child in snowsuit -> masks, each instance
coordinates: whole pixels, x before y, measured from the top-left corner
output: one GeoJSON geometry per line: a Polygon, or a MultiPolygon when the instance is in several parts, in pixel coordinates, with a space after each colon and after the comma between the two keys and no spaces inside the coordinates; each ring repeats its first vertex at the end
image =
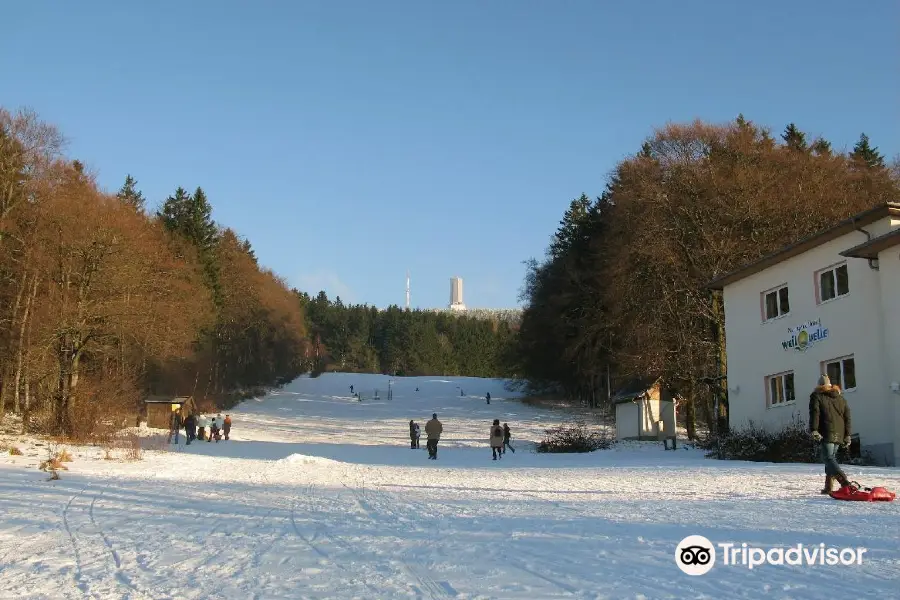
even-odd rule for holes
{"type": "Polygon", "coordinates": [[[208,418],[204,415],[200,415],[197,417],[198,431],[197,439],[201,441],[205,440],[207,435],[206,430],[208,426],[208,418]]]}
{"type": "Polygon", "coordinates": [[[414,420],[410,420],[409,425],[409,432],[411,447],[410,445],[411,449],[417,449],[416,440],[416,425],[414,420]]]}
{"type": "Polygon", "coordinates": [[[511,432],[508,423],[504,423],[503,428],[503,451],[505,454],[505,449],[508,447],[514,454],[515,450],[510,444],[511,432]]]}
{"type": "Polygon", "coordinates": [[[232,421],[230,415],[226,415],[223,424],[224,439],[229,441],[230,429],[231,431],[232,421]]]}
{"type": "Polygon", "coordinates": [[[499,419],[495,419],[490,431],[490,443],[494,460],[498,460],[498,457],[502,458],[504,435],[504,431],[499,422],[499,419]]]}
{"type": "Polygon", "coordinates": [[[220,438],[220,425],[218,417],[213,417],[211,421],[210,428],[210,432],[207,441],[211,443],[214,437],[217,444],[220,438]]]}

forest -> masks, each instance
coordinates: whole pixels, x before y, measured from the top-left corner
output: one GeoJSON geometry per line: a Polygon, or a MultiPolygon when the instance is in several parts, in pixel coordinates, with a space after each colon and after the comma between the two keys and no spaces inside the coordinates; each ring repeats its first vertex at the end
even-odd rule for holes
{"type": "Polygon", "coordinates": [[[395,306],[382,310],[367,305],[345,305],[339,296],[331,300],[321,291],[315,298],[301,292],[301,304],[308,321],[313,350],[312,360],[316,371],[333,370],[344,372],[386,373],[401,376],[434,375],[448,376],[501,377],[509,375],[517,323],[502,315],[480,314],[476,316],[446,311],[408,310],[395,306]]]}
{"type": "Polygon", "coordinates": [[[811,137],[792,123],[778,136],[741,116],[732,122],[671,124],[654,131],[636,151],[615,166],[600,197],[582,196],[570,202],[543,258],[530,260],[521,298],[525,306],[510,368],[523,377],[525,390],[534,394],[558,394],[573,403],[594,406],[605,403],[618,386],[635,377],[652,377],[686,400],[683,413],[690,438],[695,439],[698,423],[708,430],[727,430],[728,403],[722,296],[706,287],[711,280],[870,207],[900,198],[897,162],[890,166],[864,133],[850,151],[836,151],[826,139],[811,137]],[[721,410],[717,421],[713,409],[716,399],[721,410]]]}
{"type": "Polygon", "coordinates": [[[307,368],[310,347],[306,321],[298,295],[277,275],[259,264],[249,241],[211,220],[212,207],[202,188],[176,188],[157,211],[150,211],[135,179],[128,175],[117,194],[105,193],[80,161],[65,158],[63,133],[28,110],[11,111],[0,108],[0,418],[11,413],[21,418],[23,431],[81,438],[91,435],[99,424],[121,423],[135,414],[147,394],[191,395],[223,407],[256,390],[289,382],[307,368]]]}

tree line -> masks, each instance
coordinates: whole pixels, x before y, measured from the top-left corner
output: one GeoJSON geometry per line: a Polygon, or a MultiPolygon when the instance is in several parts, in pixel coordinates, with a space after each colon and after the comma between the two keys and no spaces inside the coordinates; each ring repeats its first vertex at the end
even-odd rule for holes
{"type": "Polygon", "coordinates": [[[385,373],[402,376],[427,375],[487,377],[500,377],[507,374],[515,335],[515,322],[498,316],[493,318],[475,317],[446,311],[406,310],[395,305],[382,310],[366,305],[345,305],[339,296],[331,301],[324,291],[313,297],[301,292],[300,299],[309,324],[313,350],[312,362],[316,371],[333,370],[347,372],[385,373]]]}
{"type": "Polygon", "coordinates": [[[898,198],[898,167],[889,165],[864,133],[850,152],[836,152],[826,139],[812,139],[791,123],[777,140],[767,129],[741,117],[727,124],[694,123],[669,125],[655,131],[636,152],[617,164],[599,198],[583,195],[570,203],[542,260],[530,259],[521,299],[526,304],[513,355],[513,370],[521,375],[532,393],[558,392],[572,401],[597,406],[606,401],[617,386],[635,377],[659,377],[667,387],[687,400],[684,411],[690,438],[695,438],[698,419],[708,427],[727,427],[728,402],[722,295],[706,288],[711,280],[868,208],[898,198]],[[713,423],[716,400],[721,408],[719,423],[713,423]]]}
{"type": "Polygon", "coordinates": [[[135,179],[129,176],[117,194],[104,193],[81,162],[63,157],[64,138],[58,129],[28,111],[13,112],[0,108],[0,418],[6,410],[21,416],[24,430],[79,437],[89,435],[97,424],[134,414],[147,394],[192,395],[225,404],[249,390],[288,382],[304,370],[309,347],[305,318],[296,292],[274,273],[259,265],[249,242],[211,219],[211,204],[199,186],[192,193],[179,186],[157,212],[149,212],[135,179]]]}

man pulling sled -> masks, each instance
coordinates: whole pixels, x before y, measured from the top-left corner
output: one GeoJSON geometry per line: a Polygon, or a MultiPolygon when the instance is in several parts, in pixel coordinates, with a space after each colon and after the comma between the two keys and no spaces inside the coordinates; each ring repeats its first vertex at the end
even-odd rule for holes
{"type": "Polygon", "coordinates": [[[832,384],[827,375],[822,375],[818,381],[818,385],[810,396],[809,411],[810,415],[809,426],[813,439],[819,444],[820,452],[826,471],[825,486],[820,493],[830,495],[833,499],[860,501],[894,501],[895,494],[882,487],[862,488],[858,483],[850,481],[837,462],[836,455],[839,445],[849,449],[851,441],[851,412],[846,400],[841,393],[840,387],[832,384]],[[837,491],[832,490],[835,479],[841,485],[837,491]]]}

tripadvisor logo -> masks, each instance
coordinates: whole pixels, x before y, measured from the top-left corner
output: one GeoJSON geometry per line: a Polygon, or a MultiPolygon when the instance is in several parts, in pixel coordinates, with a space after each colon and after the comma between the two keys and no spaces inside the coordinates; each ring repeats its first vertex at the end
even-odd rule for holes
{"type": "Polygon", "coordinates": [[[866,548],[840,548],[827,546],[823,543],[815,545],[798,544],[784,548],[776,547],[766,549],[745,544],[723,543],[714,544],[704,536],[692,535],[683,539],[675,548],[675,561],[680,570],[688,575],[699,576],[708,573],[719,562],[722,566],[745,567],[750,570],[763,565],[777,565],[800,566],[823,565],[833,566],[842,565],[861,565],[866,548]]]}
{"type": "Polygon", "coordinates": [[[790,338],[781,342],[782,346],[784,350],[794,350],[802,352],[806,351],[812,345],[829,337],[829,329],[822,327],[821,318],[815,320],[811,320],[796,327],[788,328],[790,338]]]}

